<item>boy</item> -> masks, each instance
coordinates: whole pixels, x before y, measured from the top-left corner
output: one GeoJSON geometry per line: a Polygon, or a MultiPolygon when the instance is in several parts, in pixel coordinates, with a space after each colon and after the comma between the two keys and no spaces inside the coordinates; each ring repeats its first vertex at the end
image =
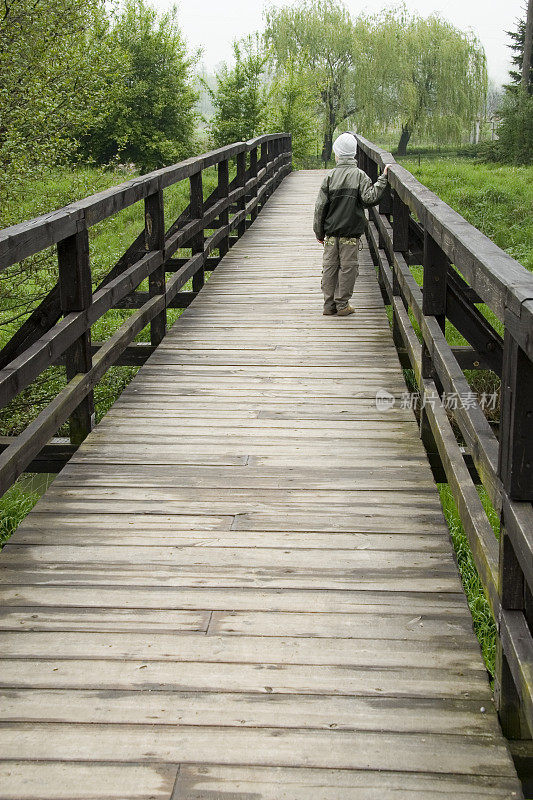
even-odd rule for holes
{"type": "Polygon", "coordinates": [[[324,315],[348,316],[355,311],[349,303],[358,273],[358,256],[359,240],[365,229],[365,219],[364,208],[378,203],[386,186],[388,165],[373,186],[367,175],[359,169],[355,160],[357,142],[353,134],[343,133],[333,144],[336,167],[328,172],[322,184],[315,206],[313,229],[318,241],[324,246],[322,281],[321,287],[324,295],[324,315]]]}

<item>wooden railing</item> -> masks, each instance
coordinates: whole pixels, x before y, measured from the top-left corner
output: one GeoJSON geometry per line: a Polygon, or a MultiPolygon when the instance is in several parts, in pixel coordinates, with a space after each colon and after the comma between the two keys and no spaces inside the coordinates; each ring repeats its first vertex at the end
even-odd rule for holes
{"type": "Polygon", "coordinates": [[[67,385],[18,437],[3,437],[0,441],[0,497],[23,471],[57,471],[94,426],[94,388],[111,366],[119,364],[141,365],[163,339],[167,325],[167,308],[185,308],[204,284],[204,270],[212,270],[251,223],[276,187],[291,169],[291,135],[283,133],[262,136],[245,143],[239,142],[137,178],[49,214],[0,231],[0,271],[56,245],[59,281],[0,352],[0,407],[6,406],[48,368],[61,362],[66,368],[67,385]],[[93,292],[89,251],[89,228],[140,201],[144,201],[145,228],[93,292]],[[176,221],[166,230],[163,190],[183,180],[189,180],[190,202],[176,221]],[[118,330],[103,343],[91,344],[91,327],[112,308],[136,309],[118,330]],[[208,167],[218,167],[217,188],[204,200],[202,173],[208,167]],[[69,419],[71,444],[50,440],[69,419]],[[150,323],[151,344],[130,343],[150,323]],[[190,258],[173,258],[179,248],[191,249],[190,258]],[[134,291],[147,278],[149,283],[149,292],[134,291]],[[180,291],[192,277],[192,293],[180,291]],[[204,230],[215,231],[206,239],[204,230]],[[219,257],[209,256],[217,248],[219,257]]]}
{"type": "Polygon", "coordinates": [[[449,484],[471,547],[476,565],[497,624],[498,636],[495,695],[504,732],[512,740],[530,740],[533,732],[533,401],[533,275],[414,178],[392,155],[357,135],[359,165],[375,181],[379,170],[389,163],[389,184],[379,206],[369,211],[369,240],[385,302],[392,307],[394,339],[406,363],[414,372],[421,396],[420,433],[441,480],[449,484]],[[501,378],[501,414],[498,436],[492,429],[463,372],[466,368],[491,370],[501,378]],[[502,520],[499,547],[474,482],[481,482],[502,520]],[[451,348],[444,334],[447,319],[469,343],[469,347],[451,348]],[[476,306],[484,302],[502,323],[503,339],[476,306]],[[409,268],[414,264],[423,265],[423,286],[419,286],[409,268]],[[458,399],[457,407],[446,408],[450,395],[458,399]],[[450,416],[461,436],[455,436],[450,416]]]}

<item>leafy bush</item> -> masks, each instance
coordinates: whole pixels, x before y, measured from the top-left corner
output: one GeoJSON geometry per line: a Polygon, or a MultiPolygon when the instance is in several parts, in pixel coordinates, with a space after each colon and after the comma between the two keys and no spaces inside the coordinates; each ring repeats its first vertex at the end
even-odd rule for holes
{"type": "Polygon", "coordinates": [[[194,61],[187,56],[186,47],[177,22],[175,9],[159,17],[154,9],[142,0],[127,0],[108,37],[114,50],[120,54],[121,71],[118,86],[115,81],[110,86],[109,100],[102,107],[88,131],[81,137],[80,152],[82,157],[104,164],[117,160],[133,162],[142,173],[176,162],[190,154],[193,140],[195,119],[194,107],[198,97],[192,87],[191,69],[194,61]]]}

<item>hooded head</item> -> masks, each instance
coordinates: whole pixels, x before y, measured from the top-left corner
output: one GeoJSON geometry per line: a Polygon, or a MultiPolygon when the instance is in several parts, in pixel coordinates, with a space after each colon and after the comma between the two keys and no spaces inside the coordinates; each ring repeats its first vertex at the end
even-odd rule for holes
{"type": "Polygon", "coordinates": [[[357,147],[357,141],[354,135],[350,133],[343,133],[337,138],[333,144],[333,150],[337,158],[346,157],[355,158],[357,147]]]}

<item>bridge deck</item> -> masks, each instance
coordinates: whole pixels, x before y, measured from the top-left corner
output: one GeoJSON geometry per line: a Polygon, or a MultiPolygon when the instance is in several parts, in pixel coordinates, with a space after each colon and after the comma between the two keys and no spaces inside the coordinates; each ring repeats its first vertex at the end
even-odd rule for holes
{"type": "Polygon", "coordinates": [[[0,712],[0,799],[106,799],[376,800],[520,798],[521,792],[498,722],[438,498],[412,412],[398,406],[384,412],[375,408],[375,392],[382,387],[397,398],[406,391],[369,254],[365,249],[351,318],[322,317],[319,284],[321,252],[310,231],[310,216],[321,173],[300,171],[286,179],[249,231],[229,253],[202,292],[19,529],[1,556],[0,681],[7,688],[0,712]]]}

